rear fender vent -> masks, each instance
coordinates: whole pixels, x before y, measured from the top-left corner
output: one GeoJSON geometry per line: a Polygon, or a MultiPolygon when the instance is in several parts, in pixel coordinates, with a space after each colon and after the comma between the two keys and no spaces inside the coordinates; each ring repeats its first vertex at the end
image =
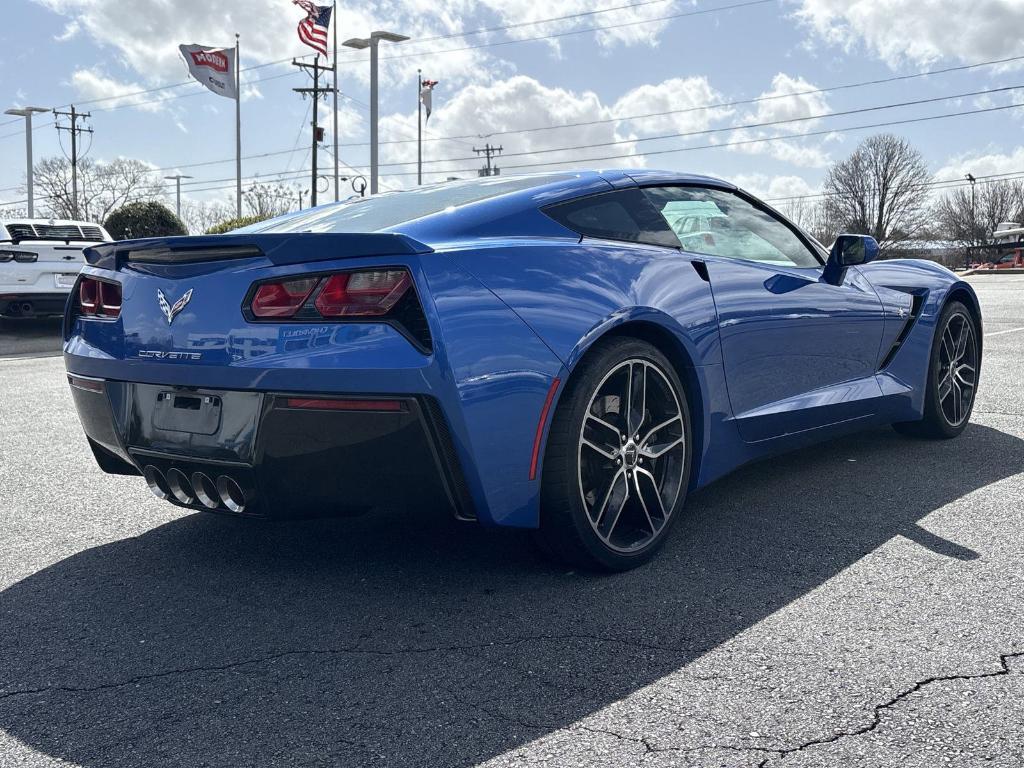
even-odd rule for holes
{"type": "Polygon", "coordinates": [[[924,305],[925,299],[925,295],[919,294],[913,294],[910,314],[906,322],[899,335],[880,365],[878,370],[883,370],[890,365],[911,331],[920,315],[924,305]]]}

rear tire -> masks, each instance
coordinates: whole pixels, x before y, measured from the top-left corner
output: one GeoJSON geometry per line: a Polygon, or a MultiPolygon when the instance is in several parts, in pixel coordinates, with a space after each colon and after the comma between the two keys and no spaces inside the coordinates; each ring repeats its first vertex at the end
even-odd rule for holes
{"type": "Polygon", "coordinates": [[[632,338],[618,337],[598,342],[574,374],[552,420],[545,454],[541,493],[541,526],[534,536],[543,553],[556,560],[591,570],[624,571],[646,563],[663,545],[684,504],[690,476],[692,442],[690,414],[683,386],[668,359],[652,345],[632,338]]]}
{"type": "Polygon", "coordinates": [[[968,425],[973,408],[980,371],[980,339],[976,320],[965,305],[958,301],[951,301],[944,307],[936,326],[926,383],[924,416],[920,421],[899,423],[892,425],[897,432],[909,436],[933,439],[948,439],[958,436],[968,425]]]}

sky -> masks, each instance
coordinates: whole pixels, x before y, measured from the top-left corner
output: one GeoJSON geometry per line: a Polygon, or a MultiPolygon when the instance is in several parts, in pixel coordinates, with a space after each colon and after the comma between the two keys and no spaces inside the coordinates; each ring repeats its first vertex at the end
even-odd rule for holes
{"type": "MultiPolygon", "coordinates": [[[[859,141],[874,132],[892,131],[919,148],[938,180],[1024,172],[1024,108],[1002,108],[1024,101],[1024,0],[570,0],[542,3],[531,0],[362,0],[339,3],[339,41],[381,29],[409,35],[411,41],[381,45],[381,189],[415,185],[417,74],[439,81],[424,143],[424,181],[473,176],[482,163],[473,150],[488,143],[504,148],[496,162],[505,174],[575,167],[649,167],[708,174],[730,180],[777,204],[817,192],[829,164],[847,157],[859,141]],[[858,126],[906,120],[920,121],[866,130],[858,126]],[[967,115],[922,121],[918,119],[963,112],[967,115]]],[[[234,103],[189,80],[177,46],[183,42],[225,47],[241,35],[243,178],[310,188],[310,102],[291,89],[309,85],[309,77],[287,62],[309,53],[295,33],[303,12],[288,0],[6,0],[0,33],[0,105],[62,107],[72,103],[91,114],[87,156],[101,161],[128,156],[150,164],[160,175],[189,174],[182,188],[185,199],[234,201],[234,103]]],[[[369,65],[366,51],[339,51],[339,137],[344,174],[368,173],[369,65]]],[[[23,119],[0,115],[0,210],[23,199],[25,153],[23,119]]],[[[51,115],[38,115],[33,135],[36,160],[68,151],[67,134],[57,135],[51,115]]],[[[329,144],[331,106],[321,103],[329,144]]],[[[329,151],[320,150],[320,168],[333,166],[329,151]]]]}

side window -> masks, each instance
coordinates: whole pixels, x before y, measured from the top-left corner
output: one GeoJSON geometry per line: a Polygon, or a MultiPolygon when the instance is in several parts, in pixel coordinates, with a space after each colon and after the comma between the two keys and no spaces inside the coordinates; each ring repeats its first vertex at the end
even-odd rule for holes
{"type": "Polygon", "coordinates": [[[548,206],[543,209],[544,213],[567,228],[583,236],[665,246],[677,248],[681,245],[677,236],[641,190],[633,188],[598,194],[548,206]]]}
{"type": "Polygon", "coordinates": [[[678,187],[651,187],[644,190],[654,207],[660,212],[678,237],[684,250],[781,266],[818,267],[822,263],[797,234],[781,221],[731,192],[708,188],[678,187]]]}

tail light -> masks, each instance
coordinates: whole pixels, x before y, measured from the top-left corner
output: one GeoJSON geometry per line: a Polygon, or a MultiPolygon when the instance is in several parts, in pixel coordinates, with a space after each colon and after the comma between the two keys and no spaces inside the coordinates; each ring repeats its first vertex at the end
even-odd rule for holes
{"type": "Polygon", "coordinates": [[[78,308],[81,315],[87,317],[115,318],[119,316],[122,303],[122,289],[119,283],[95,279],[91,277],[82,276],[78,284],[78,308]]]}
{"type": "Polygon", "coordinates": [[[387,314],[395,305],[412,283],[408,272],[404,270],[376,270],[336,274],[327,278],[315,301],[315,308],[325,317],[358,316],[379,316],[387,314]]]}
{"type": "Polygon", "coordinates": [[[387,323],[401,332],[423,351],[429,351],[432,347],[430,332],[409,271],[404,268],[387,268],[354,270],[307,277],[296,277],[257,283],[252,286],[243,307],[243,313],[249,321],[353,321],[374,318],[387,323]]]}
{"type": "Polygon", "coordinates": [[[318,278],[303,278],[278,282],[261,284],[256,291],[251,302],[251,311],[254,316],[260,318],[285,318],[293,316],[302,306],[319,282],[318,278]]]}

